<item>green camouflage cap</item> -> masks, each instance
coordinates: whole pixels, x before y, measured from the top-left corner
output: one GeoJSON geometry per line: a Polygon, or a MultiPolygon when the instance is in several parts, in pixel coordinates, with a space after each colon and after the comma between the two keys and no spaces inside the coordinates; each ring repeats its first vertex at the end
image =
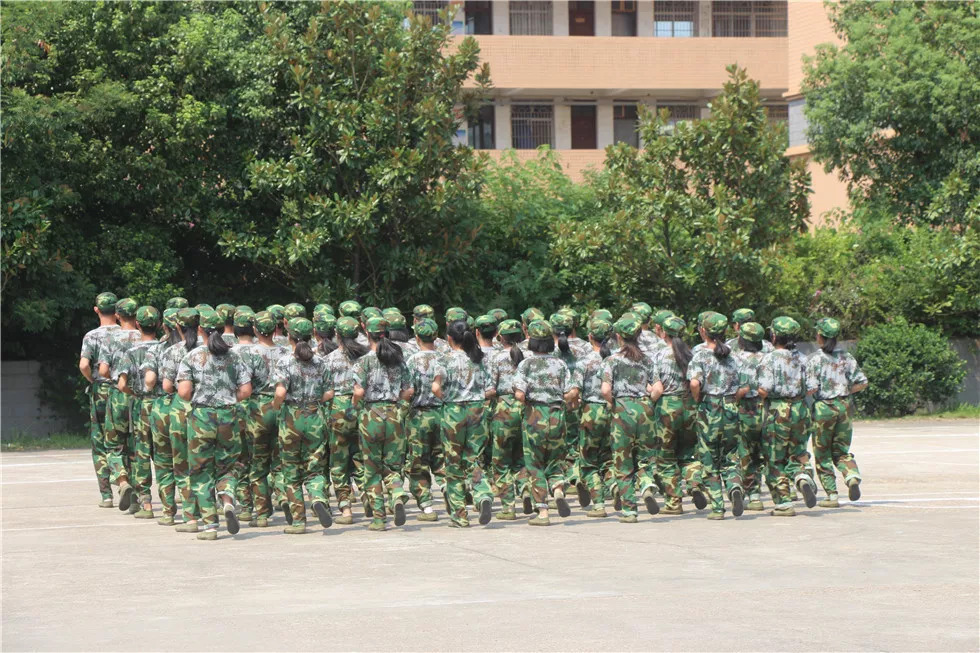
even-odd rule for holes
{"type": "Polygon", "coordinates": [[[613,329],[613,324],[606,320],[598,319],[600,320],[591,320],[589,327],[589,334],[598,341],[605,340],[613,329]]]}
{"type": "Polygon", "coordinates": [[[235,313],[233,320],[233,325],[236,327],[249,327],[254,326],[254,321],[255,317],[254,314],[246,311],[240,311],[235,313]]]}
{"type": "Polygon", "coordinates": [[[165,308],[174,308],[178,309],[185,308],[189,307],[189,302],[186,298],[182,297],[173,297],[167,300],[165,308]]]}
{"type": "Polygon", "coordinates": [[[145,327],[155,327],[159,325],[161,316],[160,315],[159,310],[152,306],[141,306],[136,312],[136,320],[139,325],[145,327]]]}
{"type": "Polygon", "coordinates": [[[438,327],[436,323],[433,319],[426,317],[422,317],[414,326],[414,331],[417,336],[424,341],[431,342],[436,336],[438,332],[438,327]]]}
{"type": "Polygon", "coordinates": [[[388,322],[389,329],[406,329],[407,326],[405,317],[399,313],[390,313],[382,317],[388,322]]]}
{"type": "Polygon", "coordinates": [[[523,332],[519,321],[512,319],[504,319],[499,323],[498,330],[499,334],[504,335],[509,335],[522,334],[523,332]]]}
{"type": "Polygon", "coordinates": [[[521,319],[524,324],[528,325],[532,322],[537,320],[544,321],[545,317],[542,311],[533,307],[529,307],[521,315],[521,319]]]}
{"type": "Polygon", "coordinates": [[[418,304],[413,309],[413,317],[418,318],[433,317],[434,313],[434,309],[430,305],[426,304],[418,304]]]}
{"type": "Polygon", "coordinates": [[[551,315],[549,319],[550,324],[553,330],[556,334],[560,334],[564,333],[566,336],[574,327],[574,319],[566,313],[557,312],[551,315]]]}
{"type": "Polygon", "coordinates": [[[606,321],[612,323],[613,321],[613,316],[611,312],[605,309],[596,309],[591,315],[589,319],[593,321],[600,320],[606,321]]]}
{"type": "Polygon", "coordinates": [[[547,339],[553,337],[553,331],[550,324],[546,321],[542,319],[534,319],[528,326],[528,333],[530,338],[541,339],[547,339]]]}
{"type": "Polygon", "coordinates": [[[259,333],[267,336],[273,334],[277,325],[277,321],[274,315],[269,311],[261,311],[253,315],[253,322],[254,326],[259,333]]]}
{"type": "Polygon", "coordinates": [[[640,320],[635,314],[628,312],[615,322],[613,326],[617,334],[628,339],[633,339],[640,333],[642,326],[640,320]]]}
{"type": "Polygon", "coordinates": [[[106,313],[115,312],[115,308],[118,298],[113,292],[104,292],[97,295],[96,302],[96,306],[101,312],[106,313]]]}
{"type": "Polygon", "coordinates": [[[205,303],[200,303],[195,306],[199,313],[203,310],[215,310],[214,307],[209,304],[205,303]]]}
{"type": "Polygon", "coordinates": [[[284,306],[284,317],[288,319],[299,317],[306,318],[306,309],[302,304],[293,302],[284,306]]]}
{"type": "Polygon", "coordinates": [[[326,313],[314,314],[313,322],[315,330],[319,332],[326,332],[335,329],[337,320],[332,314],[326,313]]]}
{"type": "Polygon", "coordinates": [[[226,323],[231,320],[233,320],[236,310],[235,306],[228,303],[222,303],[217,306],[215,310],[221,317],[226,323]]]}
{"type": "Polygon", "coordinates": [[[178,325],[176,319],[179,309],[175,308],[166,308],[163,312],[163,323],[168,327],[172,329],[178,325]]]}
{"type": "Polygon", "coordinates": [[[755,320],[755,314],[753,310],[749,308],[741,308],[734,311],[732,317],[732,322],[740,325],[755,320]]]}
{"type": "Polygon", "coordinates": [[[287,325],[287,331],[289,335],[298,340],[307,339],[312,336],[314,328],[313,323],[309,320],[301,316],[290,318],[287,325]]]}
{"type": "Polygon", "coordinates": [[[572,321],[573,328],[577,327],[579,323],[580,319],[578,312],[574,309],[570,307],[561,307],[556,313],[568,316],[572,321]]]}
{"type": "Polygon", "coordinates": [[[320,303],[315,305],[313,312],[314,315],[325,312],[327,313],[334,314],[334,309],[331,305],[324,303],[320,303]]]}
{"type": "Polygon", "coordinates": [[[383,314],[381,310],[374,306],[363,307],[360,318],[365,322],[373,318],[383,318],[383,314]]]}
{"type": "Polygon", "coordinates": [[[467,314],[465,321],[468,329],[473,330],[475,322],[474,318],[471,315],[467,314]]]}
{"type": "Polygon", "coordinates": [[[382,334],[386,332],[389,326],[387,321],[382,317],[370,317],[365,324],[365,329],[368,333],[377,335],[378,334],[382,334]]]}
{"type": "Polygon", "coordinates": [[[266,307],[266,311],[270,313],[277,322],[282,321],[285,316],[285,310],[283,306],[279,304],[273,304],[266,307]]]}
{"type": "Polygon", "coordinates": [[[479,316],[474,320],[475,328],[483,333],[491,333],[497,330],[497,321],[489,314],[479,316]]]}
{"type": "Polygon", "coordinates": [[[674,337],[681,335],[686,327],[686,322],[678,316],[671,315],[664,319],[661,325],[664,330],[669,336],[674,337]]]}
{"type": "Polygon", "coordinates": [[[341,303],[339,307],[339,310],[342,316],[348,317],[359,318],[362,306],[356,301],[352,300],[348,300],[341,303]]]}
{"type": "Polygon", "coordinates": [[[631,307],[631,311],[644,323],[648,322],[653,313],[653,310],[647,302],[636,302],[631,307]]]}
{"type": "Polygon", "coordinates": [[[778,316],[772,322],[771,327],[775,335],[797,335],[800,330],[800,325],[796,320],[791,317],[785,316],[778,316]]]}
{"type": "Polygon", "coordinates": [[[836,319],[831,317],[825,317],[817,321],[815,326],[818,333],[825,338],[835,338],[839,335],[841,328],[840,322],[836,319]]]}
{"type": "Polygon", "coordinates": [[[461,320],[466,321],[468,317],[467,312],[463,308],[457,307],[451,307],[446,311],[445,318],[447,323],[461,320]]]}
{"type": "Polygon", "coordinates": [[[508,314],[504,309],[498,308],[493,308],[486,313],[491,316],[499,323],[503,321],[508,319],[508,314]]]}
{"type": "Polygon", "coordinates": [[[399,308],[395,307],[386,307],[382,309],[382,315],[384,315],[388,313],[396,313],[401,314],[401,312],[399,308]]]}
{"type": "Polygon", "coordinates": [[[714,312],[712,311],[703,311],[698,314],[697,319],[697,323],[698,327],[703,326],[704,320],[707,316],[714,312]]]}
{"type": "Polygon", "coordinates": [[[759,324],[755,322],[745,322],[740,326],[739,335],[747,341],[756,342],[761,342],[764,337],[764,328],[759,324]]]}
{"type": "Polygon", "coordinates": [[[186,307],[188,308],[179,309],[176,316],[176,322],[181,327],[196,327],[199,322],[199,313],[196,308],[186,307]]]}
{"type": "Polygon", "coordinates": [[[357,335],[359,324],[353,317],[343,316],[337,319],[336,326],[337,333],[342,337],[349,338],[353,338],[357,335]]]}
{"type": "Polygon", "coordinates": [[[216,310],[204,310],[199,312],[200,316],[200,326],[205,329],[222,329],[224,325],[224,321],[216,310]]]}
{"type": "Polygon", "coordinates": [[[674,313],[670,310],[662,309],[653,314],[652,319],[653,323],[662,327],[664,326],[665,322],[669,317],[673,317],[674,313]]]}
{"type": "Polygon", "coordinates": [[[253,313],[255,312],[250,305],[239,305],[235,307],[236,313],[241,312],[253,313]]]}
{"type": "Polygon", "coordinates": [[[710,312],[703,318],[702,326],[709,335],[716,337],[724,335],[728,327],[728,321],[726,316],[716,312],[710,312]]]}
{"type": "Polygon", "coordinates": [[[122,317],[129,318],[134,317],[139,306],[135,300],[131,298],[124,298],[117,301],[115,306],[115,310],[118,315],[122,317]]]}

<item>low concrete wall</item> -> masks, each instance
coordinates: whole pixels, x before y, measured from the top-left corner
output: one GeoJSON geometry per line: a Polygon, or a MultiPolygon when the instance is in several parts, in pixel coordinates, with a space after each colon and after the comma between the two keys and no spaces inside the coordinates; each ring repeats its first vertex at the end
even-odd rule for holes
{"type": "Polygon", "coordinates": [[[0,436],[9,437],[19,434],[25,434],[40,437],[56,432],[64,431],[69,427],[67,422],[41,403],[38,394],[41,385],[40,374],[40,363],[33,361],[4,361],[0,366],[0,436]]]}

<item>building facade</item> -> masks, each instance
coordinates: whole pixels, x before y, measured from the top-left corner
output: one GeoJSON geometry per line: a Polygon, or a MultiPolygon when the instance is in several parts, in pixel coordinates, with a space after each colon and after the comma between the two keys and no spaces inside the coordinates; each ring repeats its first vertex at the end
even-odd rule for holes
{"type": "MultiPolygon", "coordinates": [[[[736,62],[758,81],[771,120],[788,122],[789,156],[809,158],[800,91],[802,56],[813,51],[814,44],[834,39],[821,2],[805,0],[496,0],[488,1],[425,0],[414,2],[415,12],[440,20],[448,6],[454,35],[472,35],[479,42],[482,60],[488,63],[494,88],[490,102],[482,108],[478,119],[464,125],[457,139],[497,156],[506,149],[515,149],[520,157],[534,157],[536,147],[546,145],[557,151],[564,167],[573,179],[580,179],[585,168],[602,166],[605,147],[622,141],[642,147],[635,129],[640,106],[670,110],[670,123],[710,116],[710,103],[727,79],[726,66],[736,62]]],[[[813,218],[816,223],[833,208],[847,206],[841,183],[812,164],[814,176],[813,218]]]]}

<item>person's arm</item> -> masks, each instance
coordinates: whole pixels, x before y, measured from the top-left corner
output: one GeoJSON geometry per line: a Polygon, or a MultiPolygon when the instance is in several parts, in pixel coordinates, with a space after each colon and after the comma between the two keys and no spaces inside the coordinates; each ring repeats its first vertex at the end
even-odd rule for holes
{"type": "Polygon", "coordinates": [[[440,400],[444,398],[442,387],[442,375],[437,375],[434,379],[431,386],[431,390],[432,394],[440,399],[440,400]]]}
{"type": "Polygon", "coordinates": [[[612,384],[607,381],[603,381],[600,390],[600,394],[610,407],[614,406],[614,401],[612,393],[612,384]]]}
{"type": "Polygon", "coordinates": [[[356,383],[355,384],[352,396],[352,404],[355,406],[359,405],[363,399],[365,395],[365,389],[361,386],[356,383]]]}
{"type": "Polygon", "coordinates": [[[156,387],[157,379],[157,375],[155,371],[151,370],[147,370],[144,376],[144,383],[147,391],[152,391],[156,387]]]}
{"type": "Polygon", "coordinates": [[[736,391],[735,396],[736,401],[740,401],[745,397],[749,390],[749,386],[742,386],[736,391]]]}
{"type": "Polygon", "coordinates": [[[79,364],[79,371],[89,383],[93,383],[93,377],[91,363],[90,359],[86,357],[81,357],[79,364]]]}
{"type": "Polygon", "coordinates": [[[852,385],[849,390],[849,394],[855,394],[864,390],[868,387],[868,382],[863,382],[865,383],[860,383],[852,385]]]}
{"type": "Polygon", "coordinates": [[[193,381],[189,380],[185,380],[183,381],[179,381],[178,386],[178,396],[186,401],[191,401],[193,394],[193,381]]]}
{"type": "Polygon", "coordinates": [[[648,386],[651,399],[655,402],[659,400],[663,394],[664,388],[662,381],[658,379],[652,386],[648,386]]]}
{"type": "Polygon", "coordinates": [[[521,403],[525,403],[526,397],[524,391],[519,390],[515,390],[514,395],[515,399],[519,402],[521,403]]]}
{"type": "Polygon", "coordinates": [[[106,363],[99,363],[99,373],[102,378],[110,378],[110,366],[106,363]]]}
{"type": "Polygon", "coordinates": [[[247,399],[251,396],[252,392],[252,386],[251,382],[239,385],[236,393],[236,399],[239,401],[243,401],[247,399]]]}
{"type": "Polygon", "coordinates": [[[273,403],[273,408],[278,411],[282,406],[286,398],[287,390],[285,386],[281,383],[276,386],[273,403]]]}
{"type": "Polygon", "coordinates": [[[324,392],[323,397],[323,401],[326,402],[332,401],[335,395],[335,390],[331,389],[324,392]]]}
{"type": "Polygon", "coordinates": [[[690,382],[690,389],[695,402],[696,403],[700,402],[701,391],[701,383],[699,379],[692,379],[690,382]]]}
{"type": "Polygon", "coordinates": [[[125,393],[127,392],[127,384],[128,374],[124,372],[120,373],[117,384],[117,389],[125,393]]]}
{"type": "Polygon", "coordinates": [[[399,399],[402,401],[409,401],[412,397],[414,393],[414,389],[410,386],[402,391],[399,395],[399,399]]]}
{"type": "Polygon", "coordinates": [[[170,379],[164,378],[162,382],[162,387],[166,393],[171,394],[175,392],[175,388],[174,384],[170,379]]]}
{"type": "Polygon", "coordinates": [[[757,389],[757,391],[760,397],[764,400],[766,399],[768,395],[768,391],[761,387],[757,389]]]}

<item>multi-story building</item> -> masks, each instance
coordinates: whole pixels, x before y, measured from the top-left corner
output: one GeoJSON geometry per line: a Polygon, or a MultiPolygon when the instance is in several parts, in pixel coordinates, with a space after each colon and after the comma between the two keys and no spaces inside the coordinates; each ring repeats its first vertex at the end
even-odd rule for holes
{"type": "MultiPolygon", "coordinates": [[[[513,148],[524,157],[535,156],[534,149],[545,144],[556,150],[567,172],[577,180],[585,168],[602,166],[605,147],[621,141],[641,146],[636,128],[638,107],[669,108],[672,123],[709,116],[709,104],[727,78],[726,66],[736,62],[758,81],[772,121],[788,121],[788,155],[808,157],[800,91],[802,55],[812,52],[814,44],[834,38],[820,1],[740,0],[500,0],[486,1],[429,0],[414,2],[415,11],[440,19],[440,10],[453,6],[452,27],[455,35],[473,35],[480,44],[482,60],[489,63],[493,87],[492,101],[482,108],[479,119],[466,125],[458,139],[495,154],[513,148]]],[[[813,219],[847,202],[841,183],[812,164],[814,176],[813,219]]]]}

